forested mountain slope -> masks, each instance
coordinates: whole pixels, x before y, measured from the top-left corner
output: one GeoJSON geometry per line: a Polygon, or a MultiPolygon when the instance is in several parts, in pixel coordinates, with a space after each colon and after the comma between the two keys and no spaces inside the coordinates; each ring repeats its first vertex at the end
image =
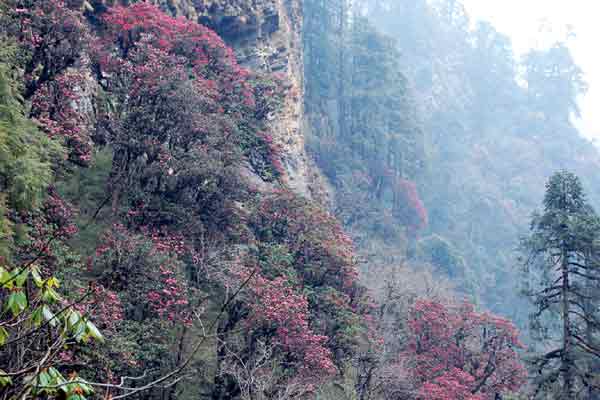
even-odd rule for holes
{"type": "MultiPolygon", "coordinates": [[[[113,1],[95,0],[7,0],[0,5],[0,399],[281,399],[490,400],[518,398],[530,389],[526,359],[536,350],[529,335],[521,336],[512,320],[525,329],[528,309],[517,295],[520,276],[514,250],[534,208],[541,203],[545,181],[556,169],[567,168],[580,175],[594,204],[600,184],[594,173],[600,159],[595,148],[580,136],[570,121],[584,82],[565,45],[530,53],[521,63],[515,60],[508,41],[487,24],[472,30],[458,1],[232,0],[113,1]]],[[[597,379],[592,350],[574,362],[564,356],[562,364],[584,369],[582,379],[567,387],[570,393],[597,379]]],[[[597,241],[590,227],[580,242],[591,255],[597,241]]],[[[582,199],[577,215],[594,222],[596,218],[582,199]]],[[[587,339],[596,340],[594,324],[588,324],[587,339]]]]}
{"type": "MultiPolygon", "coordinates": [[[[2,7],[2,193],[2,323],[0,332],[2,397],[93,396],[131,396],[231,398],[248,397],[250,393],[297,398],[311,395],[317,388],[333,379],[356,352],[358,342],[369,335],[367,297],[357,278],[352,245],[334,217],[292,188],[293,169],[286,163],[292,156],[301,161],[301,152],[291,153],[289,132],[294,130],[293,110],[299,99],[287,58],[282,55],[279,75],[267,70],[251,70],[239,64],[233,50],[211,29],[187,18],[175,18],[148,2],[109,8],[100,3],[55,1],[12,1],[2,7]]],[[[285,19],[282,9],[271,9],[277,18],[285,19]]],[[[273,31],[262,34],[268,40],[273,31]]]]}
{"type": "Polygon", "coordinates": [[[384,266],[408,261],[417,268],[424,262],[433,264],[434,269],[451,278],[462,292],[480,299],[483,305],[519,321],[520,326],[527,326],[527,312],[517,306],[520,277],[516,251],[519,237],[527,231],[530,216],[542,199],[545,181],[555,170],[570,169],[581,177],[594,205],[599,203],[600,183],[597,172],[600,160],[597,149],[576,130],[571,120],[578,114],[577,97],[586,89],[582,73],[564,44],[558,43],[548,49],[533,50],[520,60],[513,53],[509,39],[484,22],[473,25],[459,1],[367,1],[350,4],[342,0],[333,2],[305,1],[305,52],[307,84],[306,108],[313,127],[312,151],[325,174],[335,183],[338,202],[337,213],[372,260],[381,258],[384,266]],[[414,230],[423,220],[421,206],[427,210],[429,226],[414,230]],[[382,249],[377,237],[395,243],[382,252],[371,248],[382,249]],[[400,226],[408,226],[403,238],[389,233],[400,226]],[[405,184],[413,181],[423,205],[405,184]],[[366,216],[367,207],[361,201],[381,208],[366,216]],[[394,253],[401,246],[409,248],[405,258],[394,253]],[[364,213],[360,218],[347,217],[348,213],[364,213]]]}

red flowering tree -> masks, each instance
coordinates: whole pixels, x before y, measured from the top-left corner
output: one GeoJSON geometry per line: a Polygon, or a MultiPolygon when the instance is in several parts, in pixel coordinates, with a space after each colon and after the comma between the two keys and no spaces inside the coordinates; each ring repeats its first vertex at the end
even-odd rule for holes
{"type": "Polygon", "coordinates": [[[513,324],[507,320],[487,313],[476,312],[472,304],[466,303],[459,306],[448,306],[432,301],[418,300],[411,311],[409,323],[410,331],[410,339],[409,348],[405,356],[411,369],[412,378],[419,394],[419,398],[425,400],[495,400],[499,394],[518,391],[526,381],[526,372],[519,359],[518,349],[523,347],[518,338],[518,332],[513,324]]]}
{"type": "Polygon", "coordinates": [[[416,232],[427,227],[428,223],[428,216],[427,211],[418,193],[415,183],[412,181],[401,178],[398,178],[395,184],[394,191],[394,213],[402,218],[411,231],[416,232]]]}
{"type": "Polygon", "coordinates": [[[186,255],[187,247],[181,238],[166,233],[144,230],[137,234],[117,223],[104,234],[92,260],[90,260],[90,271],[99,275],[99,281],[107,286],[121,292],[126,299],[131,308],[129,312],[137,314],[137,319],[148,319],[157,318],[176,323],[189,323],[189,305],[188,298],[190,294],[185,280],[181,258],[186,255]]]}
{"type": "Polygon", "coordinates": [[[370,332],[363,315],[362,292],[357,283],[357,271],[352,244],[335,218],[313,203],[286,190],[280,190],[267,195],[258,194],[245,219],[250,231],[246,233],[250,245],[231,269],[231,287],[237,287],[248,279],[248,288],[242,299],[232,306],[227,319],[218,328],[223,347],[219,350],[221,375],[215,387],[215,396],[236,396],[235,387],[243,392],[251,384],[262,384],[254,389],[286,398],[301,398],[336,376],[340,367],[353,356],[361,337],[366,337],[370,332]],[[236,332],[242,326],[245,332],[243,341],[236,332]],[[252,379],[247,375],[252,371],[252,379]],[[270,360],[267,367],[265,359],[270,360]]]}
{"type": "Polygon", "coordinates": [[[64,141],[69,152],[69,160],[80,165],[89,163],[91,155],[91,142],[89,128],[85,122],[84,107],[81,95],[86,85],[85,75],[79,70],[85,63],[86,46],[91,40],[91,36],[81,12],[69,8],[65,2],[60,0],[37,1],[29,0],[10,0],[11,5],[9,15],[2,22],[8,25],[8,29],[17,39],[23,55],[21,62],[24,75],[24,98],[32,100],[31,116],[38,121],[41,128],[51,137],[57,137],[64,141]]]}
{"type": "Polygon", "coordinates": [[[344,232],[337,220],[317,205],[288,191],[281,191],[261,199],[250,221],[250,225],[259,241],[258,258],[262,275],[271,279],[289,277],[291,283],[298,288],[304,288],[307,292],[308,309],[315,331],[328,337],[327,345],[336,355],[336,362],[341,362],[352,354],[360,335],[360,330],[366,330],[363,309],[360,305],[364,294],[358,285],[358,272],[352,242],[344,232]]]}
{"type": "Polygon", "coordinates": [[[309,326],[309,306],[306,297],[296,292],[283,277],[272,280],[267,279],[257,274],[251,287],[251,292],[256,297],[256,301],[252,303],[252,312],[251,321],[275,330],[275,343],[291,354],[295,360],[289,360],[290,367],[298,369],[300,378],[309,380],[310,382],[326,380],[337,372],[333,363],[331,350],[323,346],[328,338],[322,335],[316,335],[309,326]]]}
{"type": "Polygon", "coordinates": [[[130,229],[120,224],[115,224],[102,235],[100,242],[88,264],[88,274],[92,275],[104,294],[105,298],[93,296],[83,305],[88,309],[97,311],[100,325],[108,329],[111,340],[101,349],[88,357],[90,367],[94,369],[93,375],[100,381],[110,381],[113,377],[141,375],[152,366],[153,370],[148,379],[167,372],[174,367],[182,356],[183,349],[174,345],[190,327],[192,305],[197,298],[186,280],[184,257],[189,257],[188,246],[180,236],[150,228],[130,229]],[[117,323],[110,324],[111,317],[117,323]],[[112,312],[108,317],[104,312],[112,312]]]}
{"type": "MultiPolygon", "coordinates": [[[[144,155],[147,168],[159,163],[161,171],[170,171],[170,176],[187,181],[181,183],[189,188],[191,179],[206,180],[207,176],[193,176],[180,169],[194,161],[205,169],[213,163],[222,161],[221,170],[239,161],[241,155],[247,155],[251,152],[262,154],[263,165],[253,164],[263,176],[279,174],[273,166],[273,148],[265,136],[257,133],[268,110],[259,109],[275,105],[261,101],[268,89],[268,81],[239,66],[231,49],[210,29],[191,21],[166,15],[155,6],[144,2],[111,9],[104,15],[105,36],[94,44],[93,59],[100,82],[113,99],[112,108],[106,109],[100,125],[105,140],[115,147],[115,176],[122,176],[144,155]]],[[[281,94],[272,88],[270,93],[276,98],[281,94]]]]}
{"type": "Polygon", "coordinates": [[[63,141],[69,151],[69,160],[77,164],[84,166],[88,165],[91,160],[92,146],[89,127],[82,109],[84,107],[82,93],[87,84],[85,73],[73,70],[62,72],[53,79],[42,83],[32,96],[32,115],[46,134],[51,138],[58,138],[63,141]]]}
{"type": "Polygon", "coordinates": [[[283,190],[264,198],[259,204],[251,222],[259,239],[264,242],[272,242],[286,246],[293,258],[293,264],[298,267],[298,273],[305,284],[324,286],[330,286],[341,292],[351,293],[357,282],[358,274],[352,241],[335,218],[317,204],[296,195],[292,191],[283,190]]]}

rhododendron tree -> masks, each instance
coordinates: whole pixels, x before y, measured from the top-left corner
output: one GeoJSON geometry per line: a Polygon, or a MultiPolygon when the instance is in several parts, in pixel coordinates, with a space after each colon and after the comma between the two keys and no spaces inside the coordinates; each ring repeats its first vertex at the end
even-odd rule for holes
{"type": "Polygon", "coordinates": [[[39,124],[42,129],[51,138],[62,139],[69,150],[69,161],[86,166],[91,160],[92,145],[88,127],[81,111],[77,107],[82,105],[82,98],[81,94],[86,83],[86,78],[84,74],[70,69],[57,75],[53,80],[42,83],[32,96],[32,115],[39,124]]]}
{"type": "Polygon", "coordinates": [[[358,274],[352,241],[335,218],[316,204],[297,196],[290,191],[283,190],[263,199],[257,207],[257,211],[251,222],[259,239],[265,242],[272,242],[285,245],[293,258],[295,265],[302,266],[297,272],[303,281],[307,283],[333,287],[338,290],[351,292],[357,282],[358,274]]]}
{"type": "Polygon", "coordinates": [[[427,211],[418,193],[415,183],[409,180],[398,178],[395,184],[394,191],[394,212],[398,214],[412,231],[416,232],[427,227],[428,223],[428,216],[427,211]]]}
{"type": "Polygon", "coordinates": [[[47,187],[45,192],[46,197],[43,202],[36,207],[16,213],[10,215],[13,224],[20,228],[15,238],[15,247],[12,258],[17,263],[27,263],[33,260],[38,263],[42,271],[54,274],[72,263],[73,252],[69,248],[68,243],[78,231],[74,221],[76,211],[71,204],[62,198],[53,187],[47,187]]]}
{"type": "MultiPolygon", "coordinates": [[[[100,124],[107,141],[115,145],[115,176],[130,170],[130,165],[144,154],[148,165],[160,160],[163,168],[174,171],[170,174],[176,179],[183,160],[198,159],[204,165],[209,165],[212,160],[222,160],[224,167],[239,162],[240,154],[255,154],[249,160],[262,176],[278,175],[280,171],[273,166],[273,148],[265,136],[258,135],[254,132],[262,126],[264,118],[277,105],[261,100],[268,94],[277,99],[283,93],[277,84],[253,74],[238,65],[231,49],[210,29],[185,19],[170,17],[151,4],[137,3],[127,7],[111,8],[104,17],[106,35],[95,43],[93,52],[94,64],[101,83],[114,100],[100,124]],[[257,154],[262,154],[263,163],[258,163],[257,154]]],[[[198,180],[205,181],[207,176],[199,176],[198,180]]]]}
{"type": "Polygon", "coordinates": [[[90,265],[91,272],[99,275],[100,281],[109,287],[122,292],[126,290],[127,302],[135,309],[129,311],[136,313],[143,318],[160,318],[177,323],[189,323],[188,287],[183,276],[181,257],[186,253],[186,247],[180,239],[158,233],[136,234],[120,224],[115,224],[103,236],[90,265]]]}
{"type": "Polygon", "coordinates": [[[458,306],[447,306],[433,301],[418,300],[411,310],[409,323],[410,331],[410,341],[408,350],[405,355],[410,366],[413,381],[418,391],[420,399],[429,400],[463,399],[468,400],[493,400],[503,393],[518,391],[526,381],[526,372],[519,359],[518,350],[523,347],[518,337],[518,332],[513,324],[507,320],[487,313],[476,312],[472,304],[464,303],[458,306]]]}
{"type": "Polygon", "coordinates": [[[117,293],[107,288],[100,284],[94,284],[89,288],[80,288],[79,292],[84,299],[73,306],[73,307],[83,315],[94,315],[96,325],[101,329],[105,336],[109,336],[115,334],[119,324],[124,318],[124,314],[123,305],[117,293]]]}
{"type": "Polygon", "coordinates": [[[111,376],[143,375],[151,365],[154,371],[147,379],[166,373],[177,363],[183,349],[175,347],[176,340],[182,340],[189,328],[192,318],[192,309],[198,297],[189,286],[186,277],[184,258],[190,257],[188,246],[179,235],[146,227],[136,229],[115,223],[101,236],[98,247],[88,263],[88,273],[93,276],[106,293],[107,299],[92,297],[86,306],[100,313],[100,322],[108,328],[111,339],[102,350],[95,353],[91,359],[95,368],[103,372],[97,372],[98,380],[110,380],[111,376]],[[106,309],[113,309],[115,319],[120,318],[117,324],[111,325],[101,316],[106,309]],[[110,297],[112,293],[118,294],[117,298],[110,297]]]}
{"type": "Polygon", "coordinates": [[[422,400],[485,400],[482,394],[473,394],[471,387],[475,384],[473,376],[459,369],[455,368],[449,371],[444,373],[430,382],[425,382],[418,395],[422,400]]]}
{"type": "MultiPolygon", "coordinates": [[[[270,281],[257,274],[250,290],[257,300],[250,305],[253,313],[250,320],[275,331],[275,343],[287,351],[296,358],[296,363],[299,367],[299,373],[302,378],[324,380],[336,373],[336,369],[333,363],[331,351],[323,346],[328,337],[315,334],[309,326],[310,314],[306,297],[298,293],[287,283],[285,278],[277,278],[270,281]]],[[[295,367],[292,360],[290,367],[295,367]]]]}
{"type": "Polygon", "coordinates": [[[64,141],[69,151],[69,160],[83,166],[90,161],[91,149],[90,133],[80,109],[82,105],[81,94],[86,84],[84,74],[74,68],[86,63],[83,57],[91,36],[81,11],[71,9],[62,0],[35,1],[27,0],[10,0],[13,6],[5,23],[9,24],[9,29],[17,38],[24,56],[21,61],[25,82],[24,98],[32,100],[31,115],[50,137],[56,137],[64,141]]]}
{"type": "Polygon", "coordinates": [[[267,374],[264,369],[252,371],[260,382],[270,381],[272,389],[286,398],[302,398],[336,376],[340,367],[352,357],[361,339],[369,336],[370,330],[364,318],[363,293],[357,284],[357,271],[351,242],[333,217],[313,203],[286,190],[280,190],[267,195],[257,195],[246,218],[251,231],[248,235],[251,246],[230,268],[230,287],[238,287],[240,282],[248,281],[248,288],[243,297],[229,313],[228,320],[219,326],[221,345],[219,352],[221,371],[230,371],[219,376],[215,396],[232,396],[231,388],[239,384],[240,390],[248,385],[248,371],[244,367],[265,359],[256,344],[263,343],[269,351],[268,359],[277,364],[267,374]],[[245,339],[240,338],[236,332],[238,327],[244,327],[245,339]],[[291,390],[301,384],[306,390],[291,390]]]}
{"type": "Polygon", "coordinates": [[[285,277],[268,279],[255,271],[249,274],[242,272],[240,278],[249,281],[247,298],[248,314],[241,325],[245,332],[245,340],[231,333],[222,336],[220,368],[222,373],[220,378],[224,380],[231,379],[237,384],[244,399],[254,398],[249,393],[262,393],[266,396],[270,393],[278,398],[301,398],[314,392],[318,386],[325,383],[337,374],[332,352],[327,346],[328,337],[315,333],[311,326],[311,314],[306,297],[285,277]]]}
{"type": "Polygon", "coordinates": [[[336,362],[341,362],[352,354],[359,338],[367,329],[364,317],[366,310],[361,304],[364,298],[364,293],[357,283],[358,274],[352,242],[343,231],[339,223],[328,213],[313,203],[284,190],[262,198],[250,220],[250,225],[260,243],[258,247],[259,262],[263,276],[273,279],[285,276],[291,277],[293,284],[307,290],[308,307],[314,322],[315,331],[328,337],[327,345],[335,354],[336,362]],[[278,252],[273,254],[274,248],[278,252]]]}

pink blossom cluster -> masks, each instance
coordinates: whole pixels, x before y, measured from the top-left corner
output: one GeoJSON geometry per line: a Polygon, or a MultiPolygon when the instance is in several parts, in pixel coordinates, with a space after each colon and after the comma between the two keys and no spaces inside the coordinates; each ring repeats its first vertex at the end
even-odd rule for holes
{"type": "Polygon", "coordinates": [[[325,345],[328,336],[315,334],[309,325],[309,317],[308,302],[305,296],[296,292],[289,284],[285,278],[277,278],[270,281],[259,274],[254,279],[251,289],[256,300],[252,305],[253,317],[254,322],[268,325],[276,329],[276,340],[284,349],[296,357],[299,363],[299,375],[306,378],[315,376],[316,372],[322,379],[334,375],[337,371],[332,359],[331,351],[325,345]]]}
{"type": "Polygon", "coordinates": [[[352,241],[335,218],[319,206],[297,198],[295,194],[287,190],[280,190],[265,199],[260,206],[257,222],[260,226],[269,227],[274,234],[296,254],[298,264],[318,266],[318,269],[306,270],[310,275],[306,279],[325,277],[332,280],[332,285],[339,286],[342,291],[351,290],[358,280],[358,271],[354,257],[354,249],[352,241]]]}
{"type": "Polygon", "coordinates": [[[411,310],[409,324],[411,334],[409,348],[405,356],[412,366],[413,378],[419,388],[423,400],[463,399],[470,400],[493,400],[499,394],[518,390],[526,381],[526,371],[519,361],[518,350],[523,347],[519,339],[516,327],[508,320],[486,313],[475,312],[473,305],[466,302],[458,306],[447,306],[431,300],[419,300],[411,310]]]}
{"type": "Polygon", "coordinates": [[[117,6],[109,10],[105,17],[105,21],[113,38],[119,38],[121,45],[126,48],[135,45],[136,37],[142,33],[149,35],[154,47],[166,53],[185,59],[192,67],[197,78],[210,81],[218,81],[219,92],[222,100],[226,103],[233,100],[247,107],[255,107],[255,101],[252,88],[248,81],[250,75],[249,71],[239,66],[232,49],[226,45],[214,31],[206,27],[183,18],[174,18],[162,12],[154,5],[144,2],[140,2],[127,7],[117,6]]]}
{"type": "Polygon", "coordinates": [[[154,310],[160,317],[172,322],[182,322],[189,325],[191,321],[188,311],[187,289],[185,283],[178,279],[174,265],[164,264],[159,267],[160,273],[158,283],[158,289],[149,291],[147,297],[154,310]]]}
{"type": "Polygon", "coordinates": [[[110,334],[115,332],[120,321],[124,320],[124,315],[123,306],[119,297],[115,292],[99,284],[94,284],[89,289],[81,288],[79,291],[82,296],[89,290],[92,292],[83,301],[73,306],[83,315],[93,316],[94,324],[106,334],[110,334]]]}
{"type": "Polygon", "coordinates": [[[69,151],[69,158],[78,164],[87,165],[91,160],[91,140],[85,127],[82,111],[77,109],[78,104],[81,100],[81,91],[85,83],[85,76],[80,72],[73,70],[68,70],[56,76],[54,80],[43,83],[35,93],[32,99],[32,111],[41,128],[51,137],[63,139],[69,151]]]}
{"type": "Polygon", "coordinates": [[[53,225],[55,229],[54,235],[63,239],[70,238],[79,231],[73,220],[75,213],[75,211],[70,203],[61,198],[54,188],[50,187],[48,190],[48,195],[43,206],[47,222],[53,225]]]}

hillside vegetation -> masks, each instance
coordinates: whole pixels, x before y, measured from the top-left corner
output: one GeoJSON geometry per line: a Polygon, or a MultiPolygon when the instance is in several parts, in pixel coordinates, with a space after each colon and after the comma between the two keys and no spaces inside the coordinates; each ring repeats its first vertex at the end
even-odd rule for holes
{"type": "MultiPolygon", "coordinates": [[[[291,49],[305,62],[302,94],[283,73],[238,61],[242,39],[228,43],[218,34],[257,23],[255,14],[207,16],[218,8],[212,3],[5,0],[0,5],[0,399],[234,399],[253,400],[324,399],[401,400],[595,399],[598,382],[598,251],[600,220],[592,209],[598,201],[600,154],[571,124],[585,82],[565,43],[534,51],[517,61],[506,38],[485,22],[473,27],[459,2],[414,0],[372,1],[304,0],[302,25],[280,26],[277,12],[293,5],[274,2],[260,18],[270,21],[259,29],[302,35],[303,49],[291,49]],[[314,187],[299,191],[289,161],[303,158],[282,145],[307,142],[314,187]],[[284,114],[305,128],[300,137],[274,137],[284,114]],[[303,101],[304,114],[290,116],[290,98],[303,101]]],[[[232,1],[231,10],[255,10],[257,4],[232,1]]]]}

